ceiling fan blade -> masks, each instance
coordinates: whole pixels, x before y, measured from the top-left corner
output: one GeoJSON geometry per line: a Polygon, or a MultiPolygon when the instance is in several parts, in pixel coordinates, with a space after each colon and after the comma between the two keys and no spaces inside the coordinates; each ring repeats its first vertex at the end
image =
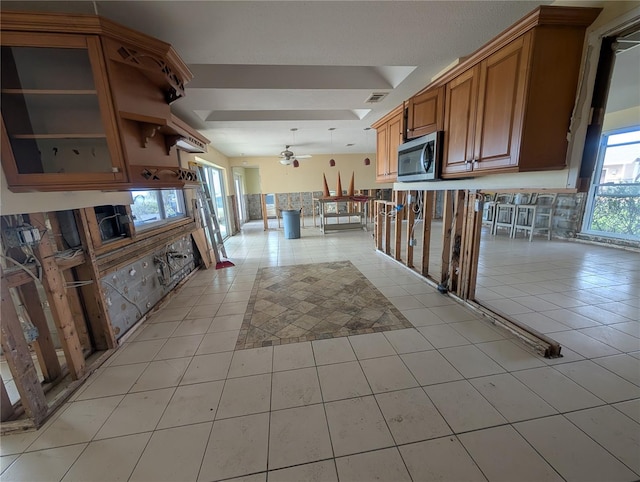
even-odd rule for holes
{"type": "Polygon", "coordinates": [[[313,156],[311,155],[297,155],[299,156],[294,156],[298,159],[305,159],[310,158],[313,156]]]}

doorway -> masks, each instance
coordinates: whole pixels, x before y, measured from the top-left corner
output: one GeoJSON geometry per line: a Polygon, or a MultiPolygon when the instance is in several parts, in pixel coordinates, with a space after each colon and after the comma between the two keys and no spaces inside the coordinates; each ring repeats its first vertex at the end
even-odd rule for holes
{"type": "Polygon", "coordinates": [[[227,205],[225,201],[226,197],[224,186],[223,177],[224,173],[223,169],[210,166],[203,166],[205,175],[204,181],[206,182],[209,188],[211,197],[216,213],[220,227],[221,236],[225,240],[229,235],[230,231],[229,226],[229,219],[227,205]]]}
{"type": "Polygon", "coordinates": [[[243,179],[241,175],[234,173],[234,183],[236,195],[236,201],[239,220],[238,218],[239,225],[238,228],[245,223],[247,219],[245,201],[245,197],[243,185],[243,179]]]}
{"type": "Polygon", "coordinates": [[[606,101],[606,105],[595,165],[589,189],[582,230],[584,234],[634,241],[640,240],[640,75],[640,30],[637,26],[629,32],[612,39],[613,63],[606,101]]]}

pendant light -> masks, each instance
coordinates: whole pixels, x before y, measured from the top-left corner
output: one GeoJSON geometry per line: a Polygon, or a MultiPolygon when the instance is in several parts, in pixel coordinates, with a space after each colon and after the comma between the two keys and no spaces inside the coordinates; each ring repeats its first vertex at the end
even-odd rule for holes
{"type": "MultiPolygon", "coordinates": [[[[370,127],[366,127],[365,129],[364,127],[365,141],[365,147],[367,144],[368,136],[368,132],[371,128],[370,127]]],[[[366,157],[364,160],[364,164],[365,166],[369,166],[371,163],[371,161],[369,157],[366,157]]]]}
{"type": "Polygon", "coordinates": [[[332,135],[335,128],[334,129],[333,127],[328,129],[330,132],[330,141],[332,157],[329,162],[330,167],[335,167],[336,163],[334,159],[333,158],[333,146],[332,135]]]}

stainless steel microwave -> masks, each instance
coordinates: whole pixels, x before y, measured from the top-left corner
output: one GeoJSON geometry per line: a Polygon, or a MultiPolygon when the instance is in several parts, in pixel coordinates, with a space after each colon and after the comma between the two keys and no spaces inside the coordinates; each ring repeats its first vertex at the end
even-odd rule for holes
{"type": "Polygon", "coordinates": [[[401,144],[398,149],[398,163],[397,182],[430,181],[439,179],[440,147],[442,136],[442,132],[438,131],[412,140],[401,144]]]}

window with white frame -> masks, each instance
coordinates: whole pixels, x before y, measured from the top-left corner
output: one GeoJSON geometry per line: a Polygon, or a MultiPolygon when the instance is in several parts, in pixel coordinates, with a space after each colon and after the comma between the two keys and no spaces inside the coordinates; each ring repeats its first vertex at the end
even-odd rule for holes
{"type": "Polygon", "coordinates": [[[135,227],[139,230],[143,230],[165,224],[174,220],[186,217],[184,198],[182,190],[176,189],[165,189],[161,190],[142,190],[132,191],[133,204],[131,206],[135,227]]]}

